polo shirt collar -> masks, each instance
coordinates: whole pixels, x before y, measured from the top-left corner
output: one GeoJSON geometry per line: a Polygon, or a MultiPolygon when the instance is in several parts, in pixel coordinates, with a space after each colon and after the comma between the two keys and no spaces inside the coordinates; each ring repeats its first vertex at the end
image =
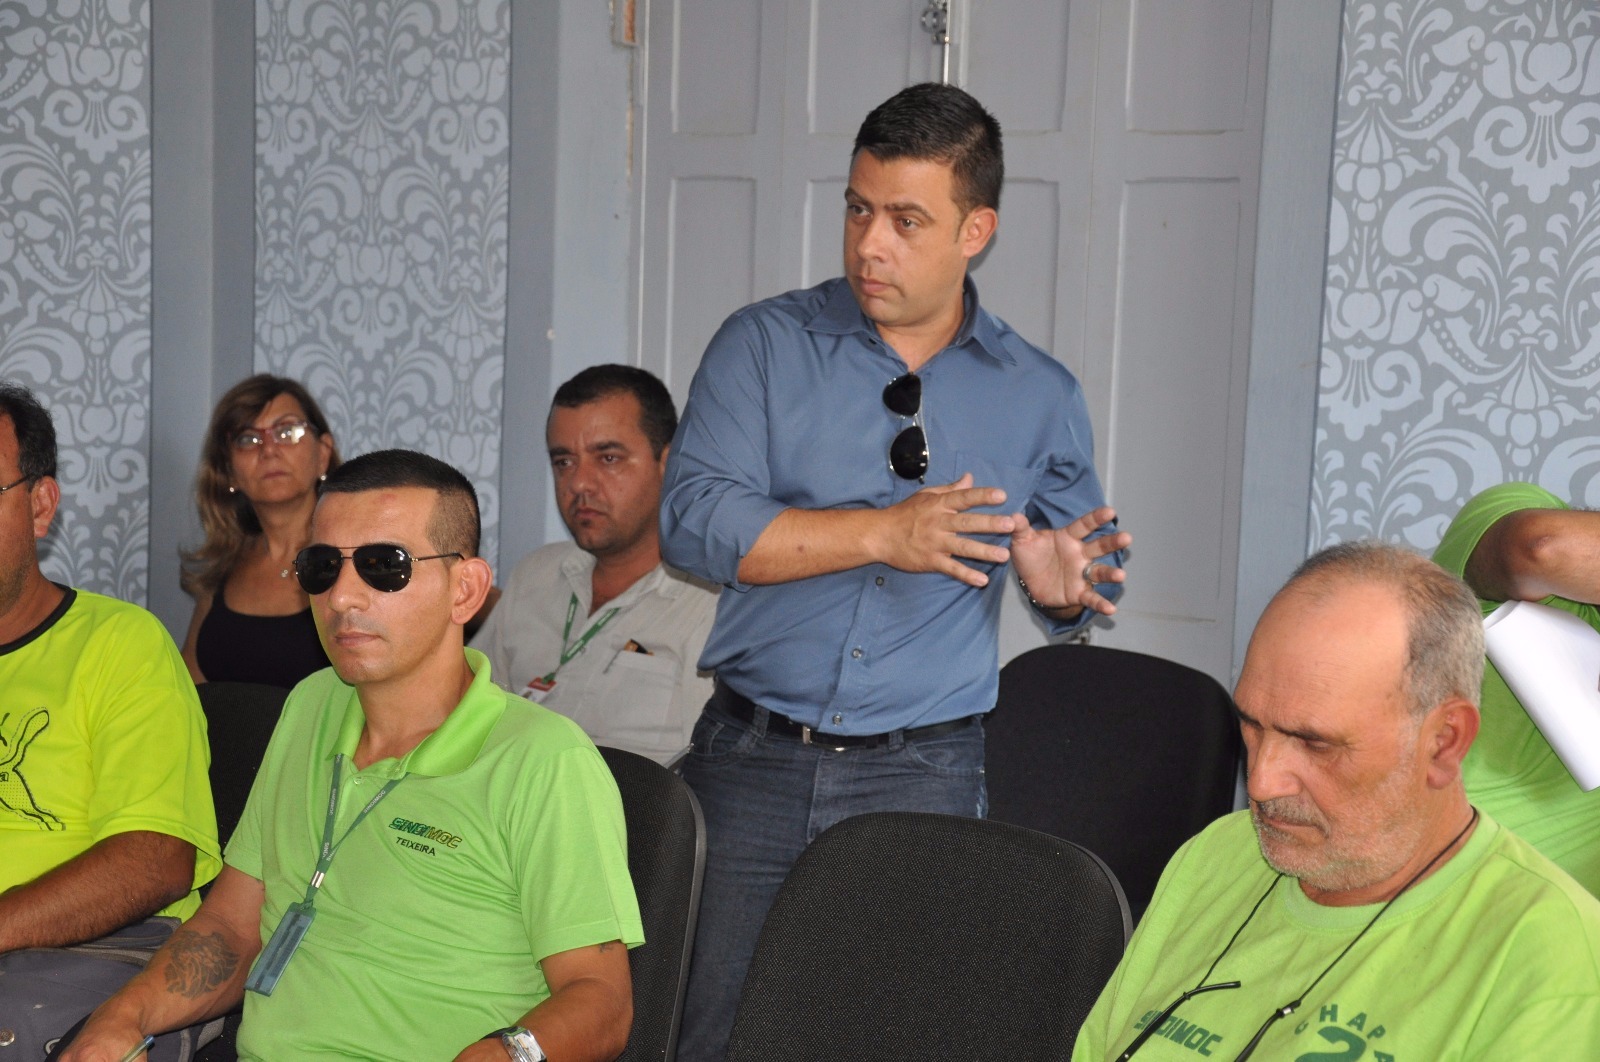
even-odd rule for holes
{"type": "MultiPolygon", "coordinates": [[[[385,776],[408,774],[435,777],[459,773],[471,765],[504,711],[506,695],[491,682],[487,657],[476,649],[466,648],[465,655],[474,677],[463,697],[438,728],[401,759],[380,761],[370,766],[385,776]]],[[[353,757],[365,722],[357,690],[352,687],[332,753],[353,757]]]]}
{"type": "MultiPolygon", "coordinates": [[[[954,348],[970,345],[1002,364],[1014,365],[1017,361],[1002,343],[993,318],[981,308],[975,283],[969,275],[963,279],[963,322],[950,346],[954,348]]],[[[858,333],[877,337],[876,325],[864,316],[846,279],[838,278],[833,284],[823,305],[804,326],[806,330],[823,334],[846,335],[858,333]]]]}

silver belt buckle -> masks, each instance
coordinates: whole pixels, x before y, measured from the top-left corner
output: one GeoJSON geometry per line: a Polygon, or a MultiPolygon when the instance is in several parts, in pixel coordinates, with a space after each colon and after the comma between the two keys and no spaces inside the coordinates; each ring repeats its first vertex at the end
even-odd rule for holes
{"type": "Polygon", "coordinates": [[[818,735],[808,726],[801,723],[801,739],[803,745],[814,745],[826,748],[831,751],[839,752],[846,751],[847,746],[826,744],[826,735],[818,735]],[[815,736],[820,740],[814,740],[815,736]]]}

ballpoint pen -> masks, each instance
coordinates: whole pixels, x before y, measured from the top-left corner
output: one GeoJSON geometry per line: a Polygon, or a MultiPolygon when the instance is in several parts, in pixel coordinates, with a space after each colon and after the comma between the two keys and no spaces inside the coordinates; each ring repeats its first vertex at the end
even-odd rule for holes
{"type": "Polygon", "coordinates": [[[146,1035],[143,1039],[120,1059],[120,1062],[135,1062],[142,1055],[153,1045],[155,1037],[152,1035],[146,1035]]]}

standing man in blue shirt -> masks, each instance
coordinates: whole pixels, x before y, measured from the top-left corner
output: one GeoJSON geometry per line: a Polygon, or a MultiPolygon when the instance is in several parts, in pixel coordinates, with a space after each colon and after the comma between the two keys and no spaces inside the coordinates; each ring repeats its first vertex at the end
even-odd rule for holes
{"type": "Polygon", "coordinates": [[[754,304],[732,315],[713,338],[694,379],[663,482],[662,548],[667,563],[727,587],[699,667],[717,672],[717,688],[697,727],[684,773],[706,812],[709,853],[680,1053],[689,1062],[721,1059],[756,936],[782,878],[809,841],[835,821],[870,810],[921,810],[981,816],[985,811],[982,717],[996,697],[998,621],[1008,562],[1054,631],[1069,631],[1097,612],[1110,614],[1123,576],[1116,553],[1132,540],[1115,529],[1092,463],[1091,434],[1082,389],[1069,371],[981,308],[966,266],[994,234],[1003,170],[1000,126],[971,95],[949,85],[923,84],[903,90],[869,114],[857,135],[845,198],[844,277],[754,304]]]}

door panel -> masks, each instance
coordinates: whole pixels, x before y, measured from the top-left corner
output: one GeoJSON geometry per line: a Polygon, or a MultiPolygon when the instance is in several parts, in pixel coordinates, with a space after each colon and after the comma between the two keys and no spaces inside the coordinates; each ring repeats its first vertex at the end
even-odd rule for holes
{"type": "Polygon", "coordinates": [[[674,103],[672,110],[674,132],[683,134],[748,135],[757,133],[762,10],[758,5],[721,3],[716,0],[679,0],[673,37],[674,103]],[[753,91],[726,92],[729,83],[753,87],[753,91]]]}
{"type": "Polygon", "coordinates": [[[1230,527],[1217,473],[1228,461],[1230,374],[1227,359],[1216,354],[1233,350],[1233,304],[1239,207],[1237,182],[1153,181],[1126,185],[1118,301],[1125,307],[1162,306],[1164,313],[1120,312],[1115,352],[1117,395],[1137,396],[1137,403],[1119,401],[1102,433],[1112,454],[1123,523],[1137,531],[1136,594],[1130,591],[1130,608],[1179,623],[1216,625],[1225,612],[1220,576],[1230,527]],[[1191,266],[1208,260],[1213,268],[1198,272],[1191,266]]]}
{"type": "MultiPolygon", "coordinates": [[[[683,178],[674,182],[670,218],[670,315],[668,329],[672,350],[687,351],[703,344],[727,316],[721,307],[744,305],[757,297],[751,285],[757,248],[756,182],[742,178],[683,178]]],[[[673,360],[667,383],[672,391],[685,395],[697,362],[684,358],[673,360]]]]}
{"type": "Polygon", "coordinates": [[[1084,375],[1101,442],[1100,465],[1110,498],[1135,538],[1126,594],[1110,627],[1095,634],[1098,642],[1178,660],[1230,684],[1250,301],[1268,19],[1266,0],[1138,0],[1133,5],[1104,4],[1100,52],[1102,82],[1126,87],[1121,99],[1097,98],[1089,294],[1085,323],[1089,357],[1084,375]]]}

